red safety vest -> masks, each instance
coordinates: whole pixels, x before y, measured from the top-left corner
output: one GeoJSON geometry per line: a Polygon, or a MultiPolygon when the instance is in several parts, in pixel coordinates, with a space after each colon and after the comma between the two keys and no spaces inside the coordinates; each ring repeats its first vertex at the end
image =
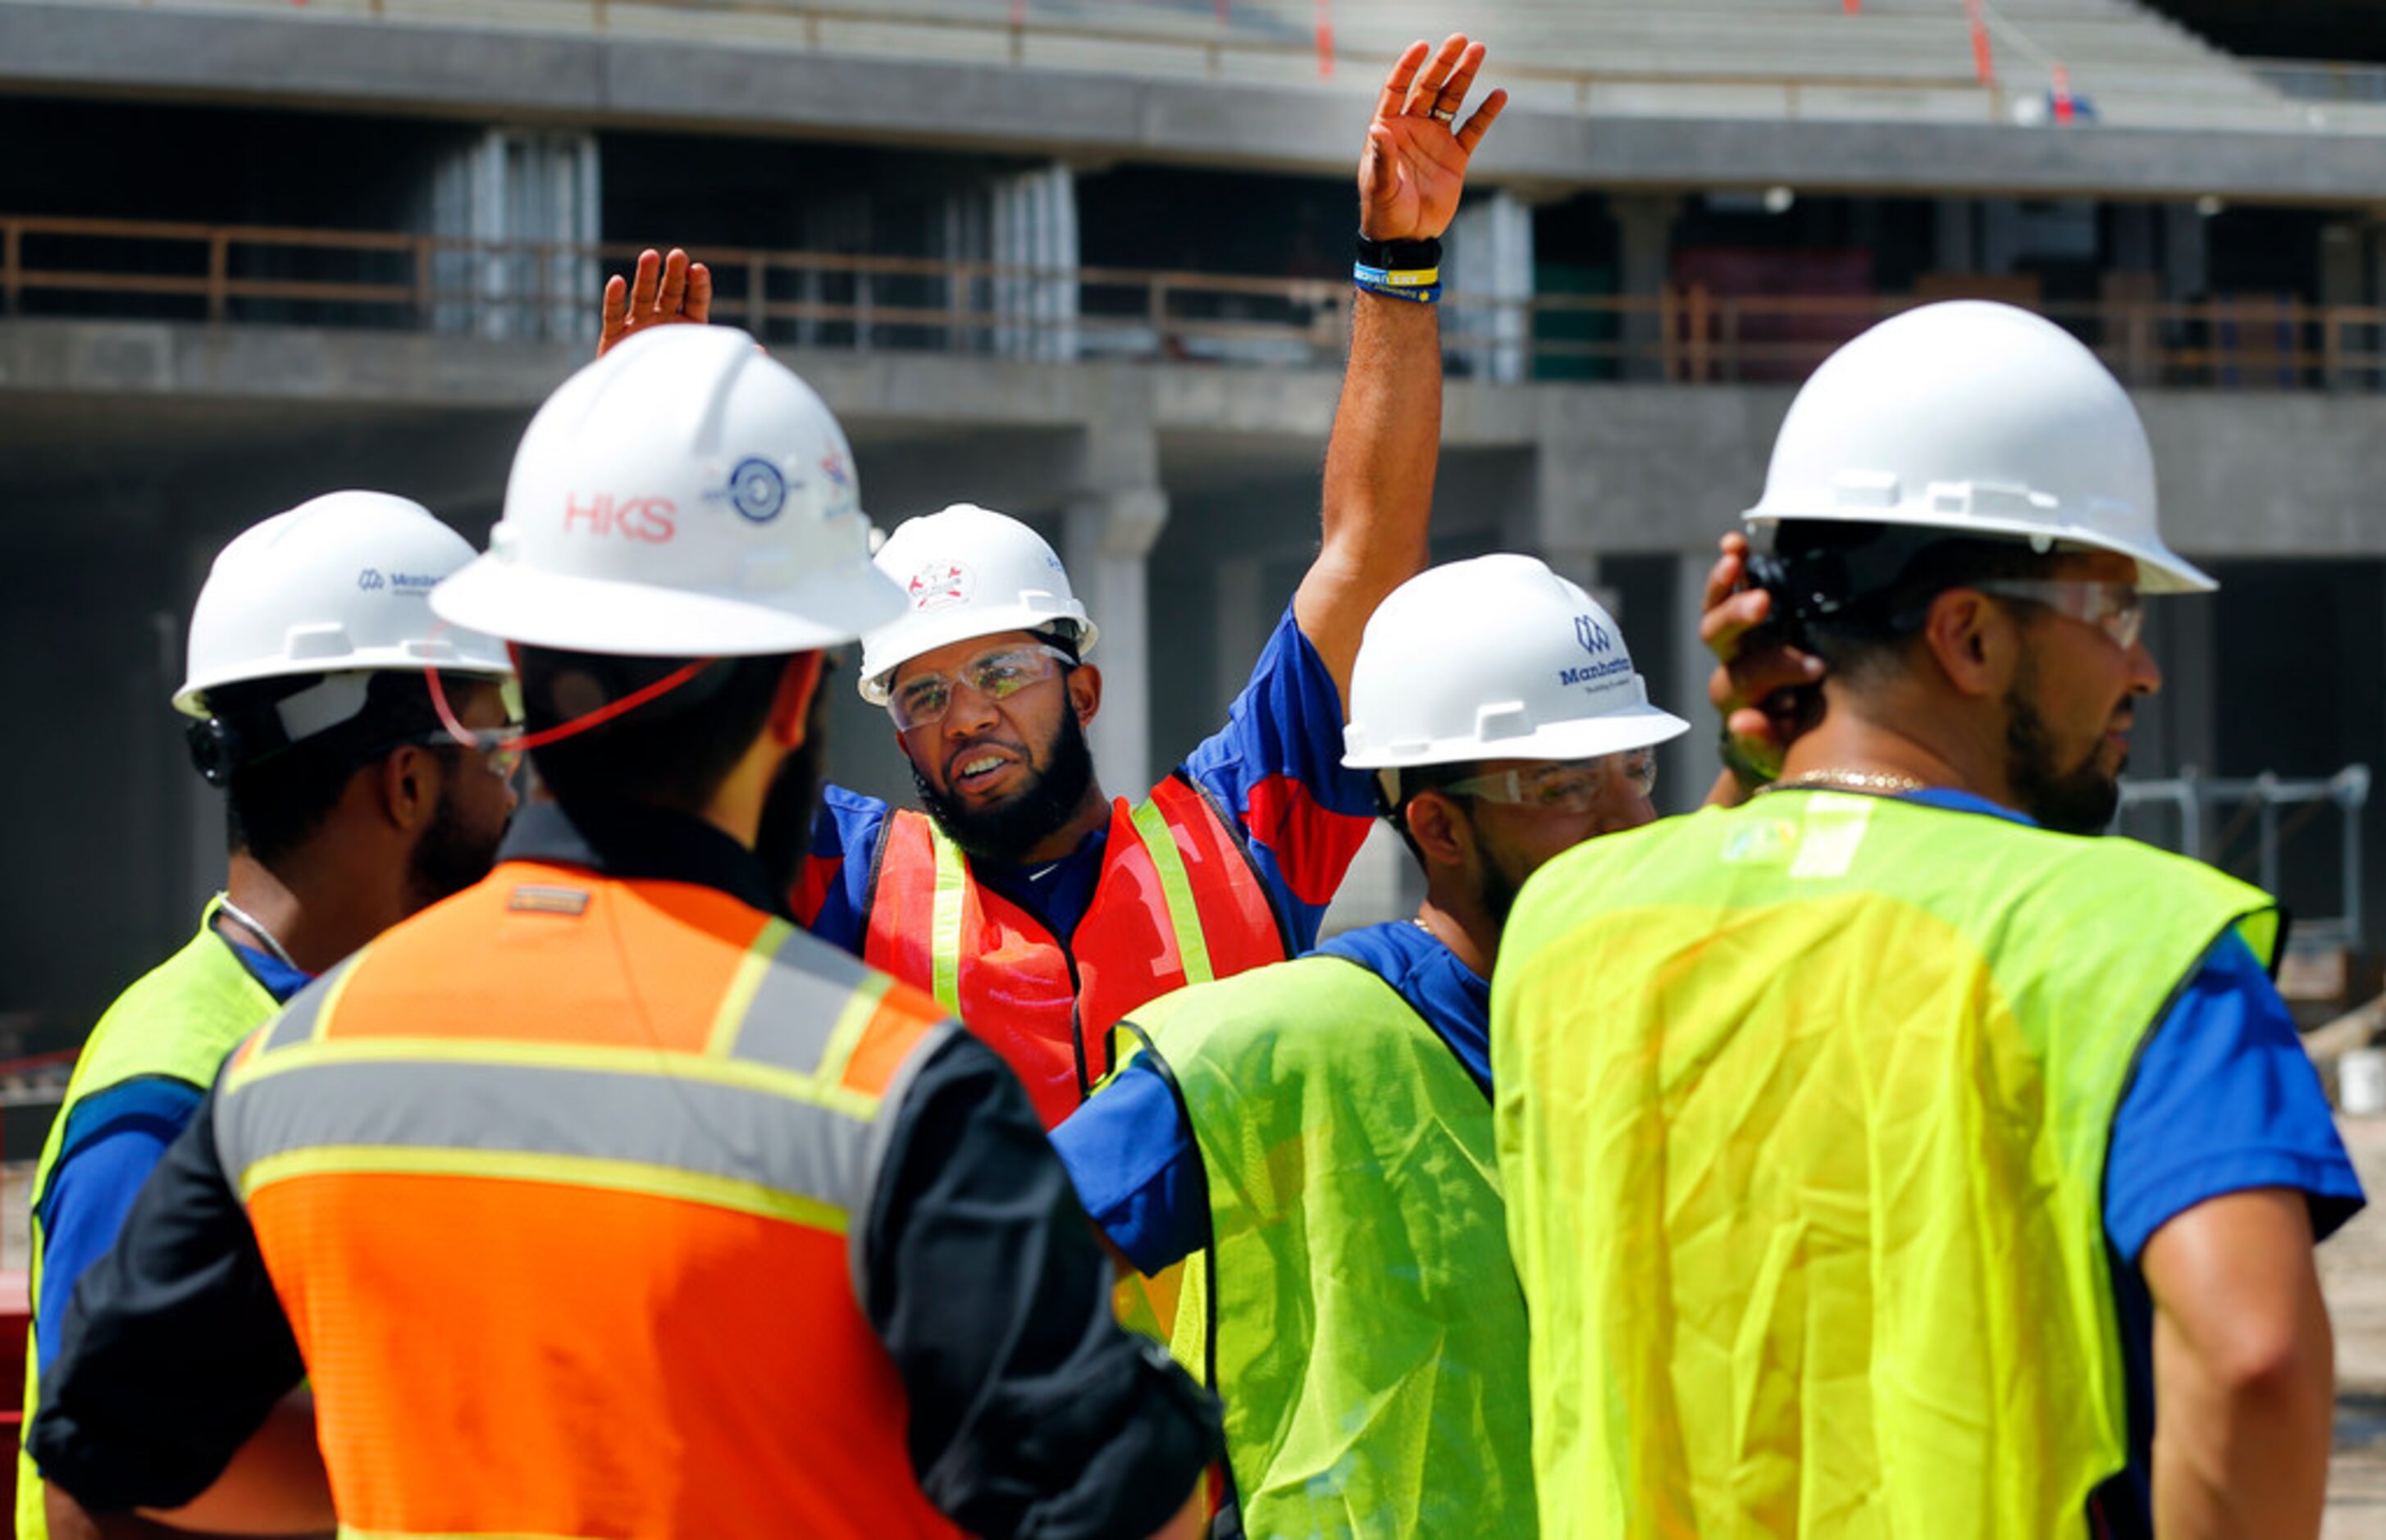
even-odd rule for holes
{"type": "Polygon", "coordinates": [[[967,858],[923,814],[898,810],[887,819],[874,855],[866,913],[864,960],[930,993],[998,1052],[1023,1081],[1046,1127],[1055,1126],[1080,1104],[1112,1065],[1109,1031],[1126,1012],[1174,989],[1285,959],[1288,951],[1281,921],[1236,826],[1182,775],[1174,775],[1135,808],[1117,799],[1093,898],[1067,945],[1021,908],[973,880],[967,858]]]}
{"type": "Polygon", "coordinates": [[[947,1026],[933,1001],[719,891],[679,882],[615,880],[578,868],[509,861],[481,883],[383,934],[237,1050],[217,1093],[214,1133],[311,1377],[321,1446],[345,1534],[403,1537],[496,1534],[694,1540],[798,1534],[866,1540],[956,1534],[921,1493],[906,1445],[910,1408],[896,1369],[863,1314],[856,1236],[871,1200],[881,1110],[947,1026]]]}

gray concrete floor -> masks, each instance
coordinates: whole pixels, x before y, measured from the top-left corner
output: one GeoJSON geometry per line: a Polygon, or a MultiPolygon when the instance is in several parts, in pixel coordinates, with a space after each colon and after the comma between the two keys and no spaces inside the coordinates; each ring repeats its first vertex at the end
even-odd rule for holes
{"type": "MultiPolygon", "coordinates": [[[[2339,1391],[2336,1441],[2322,1540],[2386,1540],[2386,1118],[2342,1120],[2344,1136],[2375,1204],[2319,1249],[2322,1280],[2329,1297],[2337,1339],[2339,1391]]],[[[27,1264],[29,1242],[27,1216],[30,1163],[0,1168],[0,1270],[20,1272],[27,1264]]]]}

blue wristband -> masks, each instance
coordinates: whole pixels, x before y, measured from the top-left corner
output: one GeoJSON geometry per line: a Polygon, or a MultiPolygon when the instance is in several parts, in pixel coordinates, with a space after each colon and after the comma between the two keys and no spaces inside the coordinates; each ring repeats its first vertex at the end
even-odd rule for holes
{"type": "Polygon", "coordinates": [[[1384,269],[1359,263],[1353,266],[1353,282],[1361,291],[1385,297],[1420,304],[1435,304],[1442,293],[1439,269],[1400,270],[1384,269]]]}

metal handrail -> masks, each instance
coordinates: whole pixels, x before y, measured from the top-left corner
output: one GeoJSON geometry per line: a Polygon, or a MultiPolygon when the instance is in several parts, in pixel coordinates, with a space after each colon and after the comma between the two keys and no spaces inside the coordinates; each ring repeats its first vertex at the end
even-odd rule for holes
{"type": "MultiPolygon", "coordinates": [[[[2362,940],[2364,917],[2361,822],[2372,779],[2368,766],[2353,764],[2326,778],[2287,778],[2269,772],[2248,778],[2206,777],[2190,766],[2169,780],[2123,781],[2114,826],[2126,827],[2132,810],[2154,806],[2172,807],[2179,817],[2179,853],[2205,860],[2205,813],[2223,804],[2253,808],[2257,829],[2254,879],[2266,892],[2279,893],[2285,844],[2308,814],[2282,824],[2279,809],[2299,806],[2314,811],[2331,804],[2340,810],[2340,911],[2336,916],[2298,918],[2298,929],[2306,938],[2354,945],[2362,940]]],[[[2216,865],[2225,852],[2213,853],[2216,865]]]]}
{"type": "MultiPolygon", "coordinates": [[[[211,324],[262,320],[399,330],[486,330],[584,340],[593,328],[595,295],[578,292],[596,262],[627,265],[638,244],[483,240],[411,232],[0,214],[0,311],[149,316],[185,303],[211,324]],[[511,263],[505,282],[489,282],[490,265],[511,263]]],[[[1333,363],[1349,288],[1339,278],[1266,276],[1100,267],[1069,268],[874,254],[750,248],[705,248],[717,282],[716,315],[766,337],[828,346],[1170,357],[1208,354],[1220,362],[1333,363]]],[[[1694,283],[1641,294],[1448,295],[1444,344],[1462,368],[1499,357],[1518,367],[1477,370],[1501,378],[1594,373],[1684,383],[1794,381],[1854,332],[1928,297],[1912,294],[1721,295],[1694,283]]],[[[2134,384],[2386,391],[2386,307],[2322,306],[2257,295],[2192,301],[2045,302],[2034,307],[2083,338],[2134,384]]]]}

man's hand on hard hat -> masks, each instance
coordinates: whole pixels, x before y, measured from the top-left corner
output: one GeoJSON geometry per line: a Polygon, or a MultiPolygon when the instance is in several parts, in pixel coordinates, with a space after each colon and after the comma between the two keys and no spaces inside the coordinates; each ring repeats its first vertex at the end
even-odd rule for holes
{"type": "Polygon", "coordinates": [[[1719,541],[1721,554],[1707,576],[1700,633],[1719,662],[1710,680],[1710,697],[1722,718],[1728,766],[1708,800],[1713,805],[1731,805],[1778,774],[1788,745],[1817,719],[1815,695],[1826,671],[1821,659],[1782,643],[1766,629],[1772,614],[1772,595],[1746,583],[1746,560],[1751,548],[1745,534],[1731,532],[1719,541]]]}
{"type": "Polygon", "coordinates": [[[705,263],[691,261],[684,249],[674,248],[665,257],[650,247],[640,254],[631,281],[618,274],[609,277],[604,293],[597,356],[601,357],[614,344],[629,335],[661,325],[708,322],[712,294],[712,278],[705,263]]]}

